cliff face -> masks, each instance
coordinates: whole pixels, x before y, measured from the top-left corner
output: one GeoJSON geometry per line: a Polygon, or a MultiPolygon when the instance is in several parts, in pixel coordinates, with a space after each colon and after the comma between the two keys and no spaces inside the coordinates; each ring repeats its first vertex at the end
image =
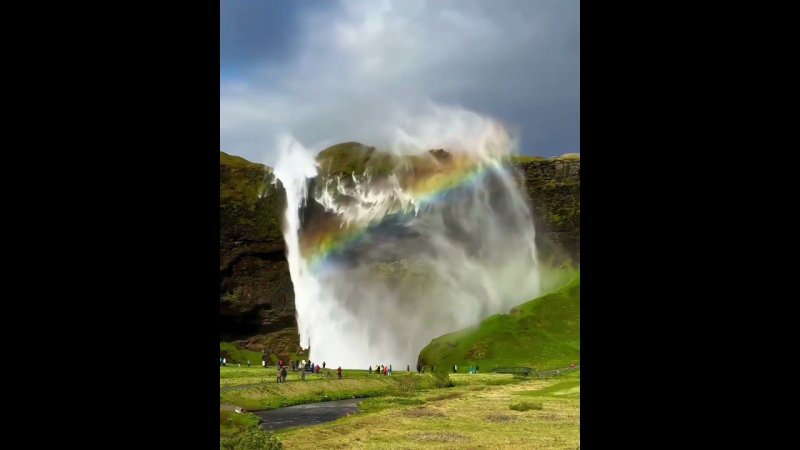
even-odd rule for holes
{"type": "Polygon", "coordinates": [[[576,266],[580,264],[580,158],[566,155],[562,157],[524,162],[515,162],[515,166],[523,178],[534,212],[537,245],[541,258],[546,264],[553,265],[569,264],[576,266]]]}
{"type": "Polygon", "coordinates": [[[240,346],[251,350],[279,354],[294,353],[299,350],[293,291],[281,228],[281,220],[285,203],[285,195],[282,188],[271,184],[272,179],[265,166],[251,163],[241,158],[231,156],[220,152],[220,340],[236,342],[240,346]]]}
{"type": "MultiPolygon", "coordinates": [[[[220,152],[220,339],[251,350],[280,355],[301,354],[294,302],[293,288],[285,253],[285,245],[282,234],[282,219],[285,206],[285,194],[280,184],[273,185],[269,168],[220,152]]],[[[537,233],[536,238],[542,260],[547,264],[556,265],[565,263],[580,264],[580,158],[567,156],[553,159],[521,158],[513,162],[531,199],[537,233]]],[[[367,164],[370,154],[364,153],[365,162],[359,161],[357,165],[367,164]]],[[[341,145],[330,148],[338,151],[341,145]]],[[[331,150],[326,156],[335,156],[331,150]]]]}

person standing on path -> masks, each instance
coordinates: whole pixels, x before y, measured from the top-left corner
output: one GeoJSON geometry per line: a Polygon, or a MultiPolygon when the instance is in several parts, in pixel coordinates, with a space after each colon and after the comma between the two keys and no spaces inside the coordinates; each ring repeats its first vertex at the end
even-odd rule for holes
{"type": "Polygon", "coordinates": [[[342,369],[340,365],[337,370],[338,379],[342,379],[342,369]]]}
{"type": "Polygon", "coordinates": [[[281,370],[281,374],[282,382],[285,383],[286,381],[287,376],[287,372],[286,367],[283,367],[281,370]]]}

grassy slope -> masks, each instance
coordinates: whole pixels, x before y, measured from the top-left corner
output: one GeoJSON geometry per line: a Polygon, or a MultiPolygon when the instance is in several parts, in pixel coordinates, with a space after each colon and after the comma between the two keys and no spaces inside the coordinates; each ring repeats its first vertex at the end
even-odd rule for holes
{"type": "Polygon", "coordinates": [[[261,367],[263,355],[259,352],[252,351],[237,348],[234,344],[226,342],[220,342],[220,355],[226,357],[229,367],[236,367],[239,362],[242,366],[246,366],[248,359],[253,367],[261,367]]]}
{"type": "Polygon", "coordinates": [[[434,339],[420,354],[421,363],[428,365],[432,363],[443,368],[457,364],[460,370],[466,370],[467,366],[478,365],[484,372],[494,367],[515,366],[527,366],[542,370],[564,367],[580,361],[580,275],[557,291],[513,308],[509,314],[491,316],[476,326],[434,339]]]}
{"type": "Polygon", "coordinates": [[[293,380],[283,383],[269,382],[240,389],[223,391],[220,395],[220,403],[240,406],[248,410],[261,410],[314,402],[361,397],[369,397],[387,394],[396,387],[397,377],[385,377],[376,375],[370,378],[365,377],[336,379],[335,376],[328,378],[313,378],[309,376],[306,382],[293,380]]]}

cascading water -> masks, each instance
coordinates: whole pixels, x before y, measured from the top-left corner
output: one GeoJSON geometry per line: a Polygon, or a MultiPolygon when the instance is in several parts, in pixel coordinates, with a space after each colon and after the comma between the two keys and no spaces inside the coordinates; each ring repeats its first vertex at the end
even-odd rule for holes
{"type": "Polygon", "coordinates": [[[539,294],[539,277],[532,217],[525,197],[509,168],[508,157],[515,151],[514,143],[503,128],[492,121],[465,111],[437,109],[436,114],[410,124],[396,133],[389,148],[396,157],[396,166],[391,172],[342,175],[321,174],[314,153],[289,136],[280,140],[282,153],[274,172],[286,190],[287,206],[284,231],[302,345],[310,343],[312,360],[349,368],[365,368],[370,365],[415,366],[419,352],[432,338],[475,324],[492,314],[500,313],[539,294]]]}

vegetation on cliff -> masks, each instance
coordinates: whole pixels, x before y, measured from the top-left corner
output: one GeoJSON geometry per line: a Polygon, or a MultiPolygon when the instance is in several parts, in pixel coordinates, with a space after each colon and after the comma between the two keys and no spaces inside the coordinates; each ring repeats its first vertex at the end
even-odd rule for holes
{"type": "Polygon", "coordinates": [[[482,371],[488,371],[494,367],[515,366],[526,366],[541,370],[545,370],[566,367],[573,363],[580,364],[580,274],[565,286],[554,292],[515,307],[506,315],[493,315],[475,326],[436,338],[422,350],[419,357],[420,363],[426,365],[435,364],[439,367],[451,367],[455,364],[462,367],[479,365],[482,371]]]}

